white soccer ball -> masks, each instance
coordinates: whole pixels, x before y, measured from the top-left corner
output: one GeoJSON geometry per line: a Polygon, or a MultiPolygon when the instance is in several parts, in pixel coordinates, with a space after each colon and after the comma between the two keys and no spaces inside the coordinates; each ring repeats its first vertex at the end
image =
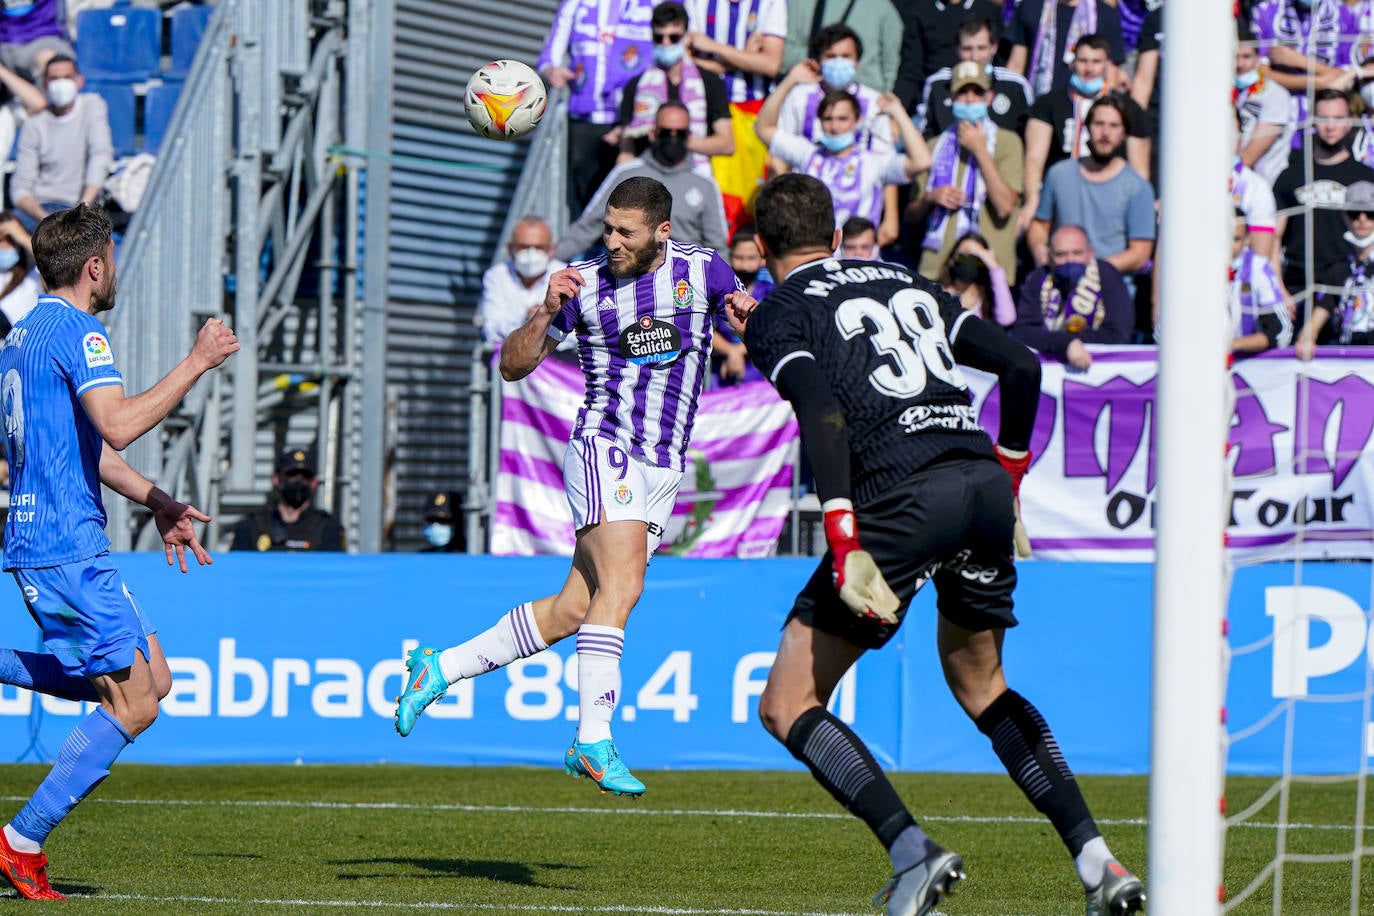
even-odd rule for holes
{"type": "Polygon", "coordinates": [[[545,85],[535,70],[523,63],[511,60],[497,60],[482,67],[473,74],[466,87],[467,118],[474,130],[486,137],[499,140],[512,140],[526,136],[536,127],[546,108],[547,94],[545,85]]]}

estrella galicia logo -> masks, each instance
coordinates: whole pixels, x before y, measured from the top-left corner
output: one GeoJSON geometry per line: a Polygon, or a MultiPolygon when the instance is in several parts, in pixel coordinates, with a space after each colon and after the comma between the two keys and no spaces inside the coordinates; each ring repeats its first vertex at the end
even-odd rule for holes
{"type": "Polygon", "coordinates": [[[676,358],[682,350],[682,333],[675,324],[645,315],[621,333],[619,341],[621,355],[631,363],[638,364],[668,362],[676,358]]]}

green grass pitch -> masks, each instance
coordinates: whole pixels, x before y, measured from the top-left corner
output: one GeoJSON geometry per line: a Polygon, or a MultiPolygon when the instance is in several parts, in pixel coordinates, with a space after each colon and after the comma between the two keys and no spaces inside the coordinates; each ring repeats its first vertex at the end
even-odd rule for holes
{"type": "MultiPolygon", "coordinates": [[[[333,767],[161,767],[117,766],[112,777],[58,829],[47,846],[55,887],[78,897],[62,904],[0,903],[4,907],[83,913],[469,913],[868,914],[868,900],[887,878],[887,859],[867,830],[801,772],[643,772],[649,794],[637,801],[600,795],[589,781],[569,779],[553,768],[333,767]]],[[[896,774],[896,786],[933,837],[964,855],[970,877],[938,911],[949,916],[1056,916],[1083,913],[1083,897],[1067,855],[1052,830],[1003,775],[896,774]]],[[[1288,851],[1314,854],[1348,852],[1354,844],[1354,785],[1297,787],[1290,801],[1288,851]]],[[[1084,790],[1116,855],[1145,876],[1147,786],[1144,778],[1083,777],[1084,790]]],[[[1283,913],[1301,916],[1349,912],[1350,864],[1290,864],[1285,871],[1283,913]]],[[[1276,802],[1247,825],[1228,832],[1227,885],[1233,893],[1262,871],[1274,852],[1276,802]]],[[[36,765],[0,766],[0,793],[12,813],[46,771],[36,765]]],[[[1259,795],[1269,781],[1230,780],[1232,811],[1259,795]]],[[[1365,859],[1361,912],[1374,908],[1374,860],[1365,859]]],[[[1246,915],[1273,912],[1268,887],[1234,912],[1246,915]]],[[[1198,812],[1199,829],[1213,829],[1209,812],[1198,812]]]]}

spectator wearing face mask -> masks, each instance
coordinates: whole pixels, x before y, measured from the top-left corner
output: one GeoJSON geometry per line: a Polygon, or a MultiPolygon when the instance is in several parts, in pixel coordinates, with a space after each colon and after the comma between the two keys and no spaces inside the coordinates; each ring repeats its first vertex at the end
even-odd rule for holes
{"type": "Polygon", "coordinates": [[[1266,79],[1260,67],[1261,57],[1252,32],[1244,22],[1238,22],[1234,88],[1235,105],[1240,119],[1240,154],[1244,164],[1263,177],[1271,186],[1286,167],[1292,148],[1291,139],[1295,130],[1293,100],[1288,91],[1271,79],[1266,79]]]}
{"type": "Polygon", "coordinates": [[[1009,286],[1006,273],[988,246],[987,240],[976,233],[969,233],[959,240],[946,263],[938,281],[945,290],[958,298],[964,309],[973,312],[986,321],[1008,328],[1015,322],[1017,315],[1016,304],[1009,286]]]}
{"type": "Polygon", "coordinates": [[[703,175],[712,176],[711,157],[734,154],[735,144],[730,111],[722,78],[712,70],[699,67],[687,49],[688,17],[685,7],[674,0],[665,0],[654,7],[652,17],[653,65],[630,81],[622,97],[620,112],[621,131],[619,165],[645,151],[658,107],[668,101],[680,102],[689,111],[691,131],[686,139],[694,170],[703,175]]]}
{"type": "Polygon", "coordinates": [[[645,152],[612,170],[579,218],[559,241],[555,256],[567,262],[597,244],[602,236],[606,201],[614,188],[626,179],[637,176],[650,177],[662,183],[672,195],[671,238],[675,241],[725,251],[728,237],[727,225],[719,187],[712,177],[696,173],[688,159],[687,139],[690,132],[690,117],[685,105],[667,101],[658,108],[650,135],[650,146],[645,152]]]}
{"type": "Polygon", "coordinates": [[[921,195],[908,207],[908,221],[924,228],[919,271],[928,278],[937,280],[958,240],[975,231],[987,239],[999,263],[1015,264],[1016,218],[1022,190],[1023,146],[1015,133],[999,126],[990,118],[989,103],[992,97],[992,76],[976,61],[962,61],[954,68],[950,86],[955,122],[933,142],[932,163],[921,195]]]}
{"type": "Polygon", "coordinates": [[[344,531],[339,521],[327,511],[314,507],[313,502],[319,482],[313,455],[308,449],[288,448],[280,454],[272,480],[275,497],[264,508],[244,517],[234,529],[230,549],[237,551],[343,551],[346,546],[344,531]]]}
{"type": "Polygon", "coordinates": [[[106,104],[99,95],[81,93],[84,81],[73,58],[57,54],[49,60],[43,73],[48,107],[27,120],[21,130],[15,170],[11,177],[10,194],[20,220],[27,231],[32,232],[40,220],[49,213],[73,207],[79,203],[94,204],[98,199],[113,162],[113,148],[106,104]]]}
{"type": "Polygon", "coordinates": [[[1121,275],[1110,262],[1097,258],[1086,232],[1078,226],[1066,225],[1058,228],[1050,238],[1049,264],[1032,272],[1023,283],[1012,335],[1031,348],[1064,360],[1075,369],[1086,370],[1092,365],[1092,357],[1086,348],[1087,343],[1128,344],[1134,320],[1134,304],[1121,275]]]}
{"type": "Polygon", "coordinates": [[[13,325],[33,308],[43,290],[41,280],[35,267],[29,234],[11,211],[0,211],[0,338],[5,337],[13,325]]]}
{"type": "Polygon", "coordinates": [[[454,508],[457,504],[456,494],[444,490],[430,494],[426,502],[423,518],[424,524],[422,534],[426,545],[420,551],[426,553],[461,553],[465,551],[465,533],[456,522],[454,508]]]}
{"type": "Polygon", "coordinates": [[[1302,329],[1295,343],[1296,354],[1302,359],[1311,359],[1318,343],[1346,346],[1374,346],[1374,183],[1362,181],[1350,185],[1346,190],[1344,211],[1340,215],[1346,228],[1341,240],[1346,247],[1347,259],[1343,277],[1333,277],[1333,283],[1342,287],[1340,294],[1320,293],[1314,301],[1310,318],[1302,329]]]}
{"type": "Polygon", "coordinates": [[[864,149],[857,140],[862,111],[856,98],[845,90],[834,89],[824,94],[817,106],[822,133],[816,141],[780,129],[779,112],[793,88],[821,79],[820,65],[808,59],[793,69],[761,109],[755,128],[761,139],[769,145],[770,155],[791,169],[814,177],[826,184],[832,195],[837,229],[853,215],[866,218],[878,225],[878,244],[883,247],[899,235],[900,218],[886,188],[906,184],[916,175],[930,167],[930,151],[896,96],[890,93],[880,96],[874,104],[896,124],[904,151],[879,154],[864,149]]]}
{"type": "MultiPolygon", "coordinates": [[[[478,313],[482,335],[488,342],[499,343],[528,318],[532,311],[542,306],[550,276],[567,264],[551,257],[555,249],[549,224],[539,217],[527,215],[516,224],[507,247],[508,258],[485,271],[478,313]]],[[[575,338],[560,343],[559,350],[575,348],[575,338]]]]}

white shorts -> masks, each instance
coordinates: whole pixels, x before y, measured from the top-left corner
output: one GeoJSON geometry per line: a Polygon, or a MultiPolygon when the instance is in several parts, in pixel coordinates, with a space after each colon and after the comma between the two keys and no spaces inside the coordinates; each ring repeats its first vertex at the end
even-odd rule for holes
{"type": "Polygon", "coordinates": [[[639,520],[648,526],[648,548],[646,557],[651,556],[660,544],[671,515],[683,476],[682,472],[648,463],[612,441],[598,437],[572,438],[565,453],[563,468],[566,491],[576,531],[603,521],[639,520]]]}

